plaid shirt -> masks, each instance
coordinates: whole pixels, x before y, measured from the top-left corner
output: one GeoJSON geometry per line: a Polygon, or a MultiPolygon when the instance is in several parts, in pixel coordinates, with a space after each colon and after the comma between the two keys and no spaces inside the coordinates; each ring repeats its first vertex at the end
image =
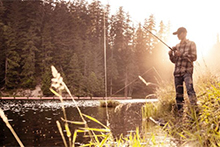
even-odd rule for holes
{"type": "Polygon", "coordinates": [[[178,51],[179,51],[181,55],[180,57],[176,57],[174,53],[174,52],[170,55],[170,59],[175,65],[174,76],[182,76],[186,73],[188,73],[192,74],[193,72],[193,61],[196,61],[197,57],[197,54],[196,45],[193,41],[187,40],[183,41],[185,42],[181,42],[175,46],[178,51]]]}

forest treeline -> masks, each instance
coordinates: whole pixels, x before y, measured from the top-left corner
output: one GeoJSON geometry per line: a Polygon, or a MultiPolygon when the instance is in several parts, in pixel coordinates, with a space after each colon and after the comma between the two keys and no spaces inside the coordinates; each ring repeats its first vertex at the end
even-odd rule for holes
{"type": "MultiPolygon", "coordinates": [[[[132,22],[131,17],[123,9],[123,7],[119,7],[116,14],[110,14],[111,7],[108,5],[104,5],[98,0],[89,3],[83,0],[75,0],[71,2],[47,0],[41,1],[28,1],[18,0],[10,1],[0,0],[0,85],[1,91],[14,91],[18,89],[34,89],[36,85],[40,85],[44,95],[48,96],[53,94],[49,90],[51,78],[51,65],[55,66],[64,78],[64,80],[74,96],[104,96],[104,77],[105,73],[104,66],[104,31],[106,31],[107,75],[108,95],[132,96],[134,97],[145,96],[153,91],[155,86],[147,86],[137,78],[140,75],[148,82],[156,83],[161,81],[161,76],[166,75],[167,67],[166,62],[168,57],[166,48],[146,30],[152,31],[165,42],[170,33],[169,30],[170,24],[165,25],[162,20],[158,25],[153,15],[147,16],[143,24],[132,22]]],[[[172,73],[169,73],[172,77],[172,73]]]]}

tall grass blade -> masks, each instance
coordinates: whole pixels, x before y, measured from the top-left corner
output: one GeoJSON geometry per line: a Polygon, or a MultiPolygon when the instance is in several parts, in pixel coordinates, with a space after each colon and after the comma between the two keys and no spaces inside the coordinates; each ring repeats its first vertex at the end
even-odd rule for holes
{"type": "Polygon", "coordinates": [[[78,125],[85,125],[87,123],[83,122],[77,121],[72,121],[66,120],[63,118],[61,118],[62,121],[73,124],[78,125]]]}
{"type": "Polygon", "coordinates": [[[68,147],[67,142],[66,144],[66,140],[63,133],[62,128],[59,122],[60,121],[56,121],[57,126],[63,140],[64,146],[67,147],[68,147]]]}
{"type": "Polygon", "coordinates": [[[8,119],[5,115],[4,111],[0,108],[0,115],[2,119],[5,123],[6,125],[9,129],[15,138],[17,142],[18,142],[21,147],[24,147],[23,143],[21,141],[12,127],[8,121],[8,119]]]}
{"type": "Polygon", "coordinates": [[[85,114],[81,114],[84,116],[95,122],[99,124],[105,128],[109,130],[109,128],[102,123],[96,119],[92,117],[85,114]]]}
{"type": "Polygon", "coordinates": [[[100,146],[104,146],[104,145],[109,138],[111,136],[109,134],[105,135],[105,136],[104,140],[103,138],[100,144],[100,146]]]}
{"type": "Polygon", "coordinates": [[[102,132],[110,132],[110,129],[105,129],[91,128],[81,128],[79,129],[91,131],[102,132]]]}
{"type": "Polygon", "coordinates": [[[68,123],[65,123],[65,128],[67,136],[67,137],[71,137],[71,133],[69,128],[68,123]]]}

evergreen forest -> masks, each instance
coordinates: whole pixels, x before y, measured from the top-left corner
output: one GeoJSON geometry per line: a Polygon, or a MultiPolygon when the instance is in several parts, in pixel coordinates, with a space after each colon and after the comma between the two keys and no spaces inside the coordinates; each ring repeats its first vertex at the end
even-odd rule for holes
{"type": "Polygon", "coordinates": [[[74,96],[105,96],[105,75],[104,48],[106,45],[107,90],[108,96],[120,96],[143,97],[154,92],[157,83],[162,81],[166,75],[172,76],[172,63],[167,64],[168,60],[168,49],[151,34],[148,32],[150,31],[166,42],[169,38],[170,32],[170,23],[166,24],[161,20],[157,25],[154,15],[147,16],[143,23],[134,22],[129,14],[124,11],[123,7],[119,7],[115,14],[111,14],[111,6],[102,4],[99,0],[95,0],[90,3],[84,0],[74,0],[70,2],[64,1],[42,0],[31,1],[17,0],[8,1],[4,0],[0,0],[0,83],[1,95],[6,92],[13,92],[19,89],[33,89],[39,84],[44,96],[49,96],[53,95],[49,89],[51,82],[51,65],[54,65],[61,74],[65,82],[74,96]],[[137,77],[142,76],[146,81],[154,84],[147,86],[137,77]]]}

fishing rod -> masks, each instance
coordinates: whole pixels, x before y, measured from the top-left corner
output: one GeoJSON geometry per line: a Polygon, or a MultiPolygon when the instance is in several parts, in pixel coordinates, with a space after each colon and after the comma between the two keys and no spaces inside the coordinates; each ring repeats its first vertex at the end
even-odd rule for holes
{"type": "Polygon", "coordinates": [[[154,34],[149,30],[144,27],[147,31],[160,41],[162,43],[166,46],[171,50],[173,51],[175,50],[168,45],[162,40],[157,36],[154,34]]]}
{"type": "MultiPolygon", "coordinates": [[[[157,36],[150,31],[144,27],[147,31],[155,37],[160,41],[171,50],[174,51],[176,50],[174,49],[169,46],[162,40],[157,36]]],[[[193,64],[191,60],[187,57],[184,57],[192,64],[193,64]]]]}

